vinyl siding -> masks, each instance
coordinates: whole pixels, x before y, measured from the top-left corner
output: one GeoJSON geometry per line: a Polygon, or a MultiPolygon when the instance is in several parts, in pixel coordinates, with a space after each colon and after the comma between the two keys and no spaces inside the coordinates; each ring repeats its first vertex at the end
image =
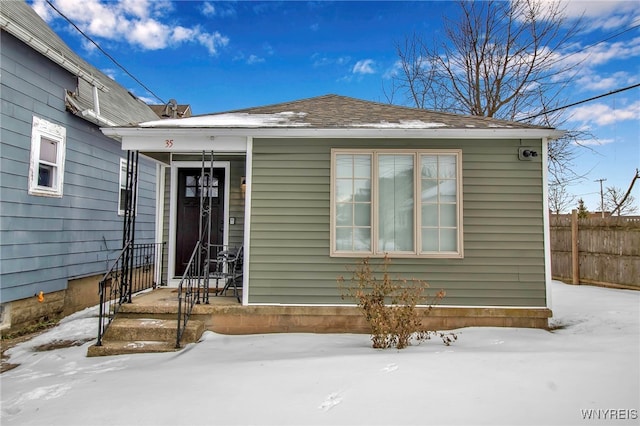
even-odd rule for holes
{"type": "Polygon", "coordinates": [[[338,148],[462,149],[464,259],[394,258],[391,265],[392,271],[405,278],[418,278],[426,280],[434,290],[443,289],[448,293],[442,304],[469,306],[546,306],[544,253],[542,165],[541,161],[518,161],[518,146],[532,146],[541,151],[541,141],[499,140],[342,140],[254,139],[251,227],[251,253],[249,303],[331,304],[342,303],[336,284],[337,276],[349,277],[346,267],[357,263],[359,258],[330,258],[330,149],[338,148]]]}
{"type": "MultiPolygon", "coordinates": [[[[2,36],[1,64],[2,80],[0,90],[2,98],[1,122],[0,189],[1,208],[0,217],[0,301],[6,302],[29,297],[40,291],[51,292],[66,289],[68,279],[104,273],[122,246],[122,217],[117,215],[119,186],[119,160],[127,157],[117,142],[103,135],[98,127],[66,111],[64,103],[65,89],[72,90],[78,85],[75,77],[41,56],[3,31],[2,36]],[[65,158],[63,198],[56,198],[28,195],[28,188],[32,120],[34,115],[65,127],[67,132],[65,158]]],[[[140,160],[138,212],[136,220],[136,242],[153,242],[155,210],[155,164],[145,159],[140,160]]]]}
{"type": "Polygon", "coordinates": [[[230,165],[230,175],[229,216],[235,218],[235,225],[229,225],[229,237],[228,241],[230,246],[238,246],[242,245],[244,241],[245,199],[240,187],[241,177],[246,176],[245,156],[239,157],[229,157],[230,165]]]}

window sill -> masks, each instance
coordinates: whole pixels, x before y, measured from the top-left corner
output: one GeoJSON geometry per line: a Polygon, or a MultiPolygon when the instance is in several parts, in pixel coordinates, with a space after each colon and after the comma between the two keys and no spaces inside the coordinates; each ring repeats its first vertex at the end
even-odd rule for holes
{"type": "Polygon", "coordinates": [[[383,253],[379,254],[352,252],[334,252],[330,253],[330,257],[339,258],[386,258],[384,257],[393,258],[420,259],[464,259],[464,253],[453,252],[421,254],[409,253],[383,253]]]}
{"type": "Polygon", "coordinates": [[[64,196],[63,195],[62,191],[53,190],[42,188],[31,188],[28,192],[29,195],[38,196],[48,197],[53,198],[61,198],[64,196]]]}

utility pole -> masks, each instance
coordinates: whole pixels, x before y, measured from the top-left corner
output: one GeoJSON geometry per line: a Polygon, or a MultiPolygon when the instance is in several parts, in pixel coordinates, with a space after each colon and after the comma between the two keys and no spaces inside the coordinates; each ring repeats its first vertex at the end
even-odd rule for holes
{"type": "Polygon", "coordinates": [[[601,210],[601,217],[603,218],[605,217],[604,208],[604,200],[603,185],[603,181],[604,181],[608,180],[606,178],[602,178],[594,181],[595,182],[600,182],[600,186],[601,210]]]}

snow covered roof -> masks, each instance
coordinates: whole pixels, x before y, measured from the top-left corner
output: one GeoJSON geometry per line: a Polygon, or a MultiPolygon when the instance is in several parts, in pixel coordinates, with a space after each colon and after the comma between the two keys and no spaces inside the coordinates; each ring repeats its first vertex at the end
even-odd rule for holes
{"type": "Polygon", "coordinates": [[[512,129],[544,129],[551,130],[550,128],[477,116],[468,116],[373,102],[332,94],[322,96],[265,106],[197,116],[180,119],[169,119],[146,122],[137,125],[143,128],[294,128],[321,129],[347,129],[351,128],[366,129],[495,129],[499,128],[512,129]]]}

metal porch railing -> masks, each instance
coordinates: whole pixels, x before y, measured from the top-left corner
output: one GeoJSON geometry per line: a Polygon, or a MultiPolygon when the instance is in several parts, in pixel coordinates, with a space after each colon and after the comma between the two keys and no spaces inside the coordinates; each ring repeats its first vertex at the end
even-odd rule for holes
{"type": "Polygon", "coordinates": [[[180,348],[180,343],[193,309],[194,304],[200,303],[200,291],[208,292],[208,289],[202,288],[204,280],[201,271],[201,258],[199,255],[201,252],[201,244],[198,240],[189,261],[181,278],[178,288],[178,310],[177,321],[176,348],[180,348]]]}
{"type": "Polygon", "coordinates": [[[165,243],[132,244],[127,243],[99,283],[99,323],[98,336],[96,345],[101,347],[103,336],[123,303],[130,303],[133,294],[162,285],[161,279],[163,270],[163,255],[165,243]]]}

